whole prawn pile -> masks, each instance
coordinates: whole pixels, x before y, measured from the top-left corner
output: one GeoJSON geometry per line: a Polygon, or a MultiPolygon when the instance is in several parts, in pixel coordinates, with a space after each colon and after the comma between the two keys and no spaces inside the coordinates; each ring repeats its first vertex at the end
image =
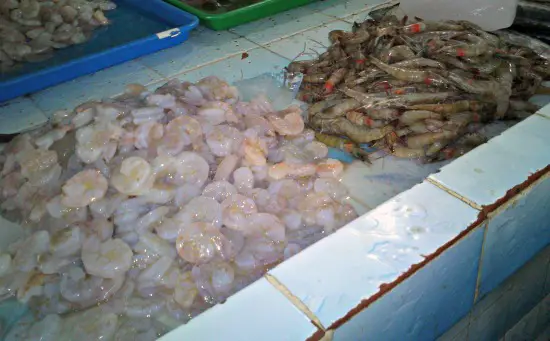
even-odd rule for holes
{"type": "Polygon", "coordinates": [[[38,62],[51,57],[53,50],[67,47],[71,45],[83,43],[88,40],[95,28],[109,23],[103,12],[116,9],[116,4],[106,0],[1,0],[0,5],[0,71],[8,71],[21,62],[38,62]]]}
{"type": "Polygon", "coordinates": [[[18,136],[7,145],[1,155],[1,205],[3,216],[22,225],[26,235],[0,253],[0,288],[2,300],[12,297],[31,306],[36,318],[35,323],[24,321],[12,329],[7,339],[54,340],[100,339],[105,340],[151,340],[177,326],[257,279],[269,269],[329,233],[356,218],[355,210],[348,203],[347,189],[338,181],[344,167],[338,160],[327,159],[328,147],[314,140],[314,132],[306,129],[298,106],[276,112],[263,96],[248,102],[239,101],[237,89],[214,76],[195,83],[172,81],[152,92],[140,85],[130,85],[124,94],[112,100],[86,102],[70,112],[57,112],[48,126],[18,136]]]}
{"type": "Polygon", "coordinates": [[[370,19],[360,24],[355,23],[352,32],[337,30],[329,33],[330,47],[315,60],[292,61],[287,68],[288,73],[304,73],[299,98],[311,104],[308,114],[308,124],[318,132],[318,139],[332,147],[341,148],[363,158],[360,145],[365,143],[398,157],[419,158],[427,162],[447,159],[461,155],[485,141],[477,132],[484,124],[497,119],[521,120],[539,109],[527,101],[538,89],[542,81],[550,77],[548,46],[531,38],[508,31],[488,33],[471,23],[463,21],[428,22],[417,18],[412,24],[406,17],[399,21],[395,15],[386,15],[378,21],[370,19]]]}

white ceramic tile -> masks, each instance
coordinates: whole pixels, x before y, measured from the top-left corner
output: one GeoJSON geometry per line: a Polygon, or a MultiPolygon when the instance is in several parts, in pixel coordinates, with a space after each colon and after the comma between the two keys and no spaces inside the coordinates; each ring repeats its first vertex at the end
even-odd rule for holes
{"type": "Polygon", "coordinates": [[[550,131],[550,120],[538,115],[533,115],[505,132],[441,169],[439,173],[430,175],[430,179],[437,182],[477,205],[483,206],[492,204],[504,196],[509,189],[526,181],[530,175],[550,164],[550,148],[548,148],[548,131],[550,131]]]}
{"type": "Polygon", "coordinates": [[[353,317],[335,331],[334,341],[375,340],[435,340],[456,323],[466,316],[472,308],[484,230],[484,226],[479,226],[451,246],[441,254],[418,270],[408,278],[353,317]]]}
{"type": "Polygon", "coordinates": [[[262,45],[294,34],[335,20],[336,19],[314,11],[309,6],[299,8],[255,21],[229,30],[235,33],[246,38],[255,43],[262,45]]]}
{"type": "Polygon", "coordinates": [[[188,40],[184,43],[176,46],[139,59],[143,63],[160,74],[165,77],[170,77],[205,64],[210,63],[253,48],[257,45],[233,33],[226,31],[214,31],[201,26],[197,29],[192,31],[188,40]]]}
{"type": "Polygon", "coordinates": [[[132,83],[137,83],[145,85],[158,81],[162,78],[159,74],[148,68],[138,61],[130,61],[125,63],[102,70],[90,75],[84,76],[76,79],[41,91],[31,96],[35,102],[44,112],[48,117],[57,110],[68,109],[72,109],[76,106],[91,99],[101,99],[114,96],[123,92],[125,85],[132,83]]]}
{"type": "Polygon", "coordinates": [[[240,54],[193,70],[184,74],[177,76],[178,79],[193,82],[197,81],[205,77],[213,75],[218,75],[228,82],[233,83],[245,79],[253,78],[268,73],[279,72],[288,64],[288,60],[264,48],[259,47],[248,52],[245,59],[240,54]]]}
{"type": "Polygon", "coordinates": [[[352,24],[355,22],[360,23],[370,18],[368,9],[367,11],[363,11],[343,18],[341,19],[352,24]]]}
{"type": "Polygon", "coordinates": [[[317,328],[281,293],[270,284],[266,279],[262,278],[231,297],[224,303],[213,307],[192,320],[187,324],[176,329],[159,339],[159,341],[179,341],[183,340],[196,341],[220,341],[224,340],[231,341],[300,341],[305,340],[316,332],[317,328]]]}
{"type": "Polygon", "coordinates": [[[20,97],[10,101],[0,104],[0,134],[8,134],[20,132],[40,125],[46,122],[47,118],[37,106],[28,98],[24,97],[20,97]]]}
{"type": "Polygon", "coordinates": [[[350,30],[351,26],[349,23],[339,20],[331,22],[303,32],[274,42],[263,46],[291,60],[296,58],[298,60],[307,59],[313,59],[325,51],[330,44],[328,37],[328,33],[333,30],[350,30]]]}
{"type": "Polygon", "coordinates": [[[429,255],[456,236],[476,219],[478,212],[465,204],[429,183],[423,183],[400,195],[358,219],[282,264],[270,272],[311,310],[321,321],[324,327],[329,326],[378,291],[380,284],[393,282],[400,274],[408,270],[410,266],[423,260],[423,256],[429,255]]]}
{"type": "Polygon", "coordinates": [[[359,12],[366,11],[375,6],[387,2],[383,0],[343,0],[345,1],[340,1],[335,5],[325,9],[321,10],[321,14],[322,13],[336,17],[341,18],[346,17],[359,12]]]}
{"type": "Polygon", "coordinates": [[[402,192],[409,189],[415,185],[422,182],[428,175],[441,167],[445,163],[438,163],[422,164],[413,160],[398,158],[389,156],[376,160],[372,160],[372,164],[367,164],[360,162],[354,162],[346,168],[343,178],[343,182],[349,188],[351,197],[357,201],[372,209],[402,192]]]}
{"type": "Polygon", "coordinates": [[[535,259],[531,259],[550,243],[550,230],[547,225],[550,220],[550,177],[546,175],[520,193],[490,215],[487,233],[484,245],[480,278],[479,296],[481,297],[491,291],[512,274],[526,264],[531,264],[537,260],[537,273],[541,275],[541,285],[544,285],[548,260],[548,255],[545,251],[535,259]]]}

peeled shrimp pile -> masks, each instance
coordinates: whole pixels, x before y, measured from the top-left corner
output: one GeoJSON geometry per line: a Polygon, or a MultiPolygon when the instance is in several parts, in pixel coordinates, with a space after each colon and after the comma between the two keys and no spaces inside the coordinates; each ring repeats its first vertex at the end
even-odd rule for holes
{"type": "Polygon", "coordinates": [[[117,7],[113,2],[105,0],[1,0],[0,5],[0,71],[10,70],[18,62],[32,62],[41,61],[51,56],[53,49],[64,48],[71,45],[83,43],[88,40],[95,28],[102,25],[107,25],[108,21],[103,12],[117,7]]]}
{"type": "Polygon", "coordinates": [[[300,109],[294,106],[277,113],[263,97],[247,102],[238,101],[237,89],[214,77],[208,77],[195,84],[172,81],[152,93],[138,85],[131,85],[125,94],[116,99],[82,104],[72,112],[57,112],[49,126],[17,137],[6,146],[1,156],[1,207],[6,218],[20,222],[27,235],[0,253],[0,290],[4,299],[14,296],[31,307],[39,320],[31,327],[13,328],[11,337],[30,340],[41,335],[49,335],[49,340],[76,340],[87,334],[90,339],[149,340],[179,325],[260,277],[270,268],[356,217],[354,210],[347,202],[347,192],[339,180],[344,167],[338,160],[326,159],[328,148],[315,140],[313,131],[305,130],[300,109]]]}
{"type": "Polygon", "coordinates": [[[370,19],[360,24],[355,23],[352,32],[336,31],[329,32],[330,47],[316,60],[293,61],[286,69],[291,73],[305,73],[300,94],[301,99],[313,104],[309,110],[309,125],[321,133],[318,139],[334,147],[344,146],[346,150],[359,150],[358,144],[366,143],[399,157],[418,158],[428,161],[447,159],[465,153],[485,141],[477,133],[482,125],[496,119],[520,120],[534,113],[539,107],[526,102],[538,89],[542,81],[550,77],[548,46],[531,38],[507,31],[491,34],[468,22],[430,22],[419,19],[411,23],[406,17],[399,21],[395,15],[386,15],[378,21],[370,19]],[[346,136],[349,141],[342,143],[340,136],[346,136]]]}

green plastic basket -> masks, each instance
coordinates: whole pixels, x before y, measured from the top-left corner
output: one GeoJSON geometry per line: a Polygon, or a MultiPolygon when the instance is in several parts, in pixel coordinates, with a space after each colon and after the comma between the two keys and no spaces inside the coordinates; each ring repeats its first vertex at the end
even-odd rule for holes
{"type": "Polygon", "coordinates": [[[266,17],[294,8],[317,1],[318,0],[265,0],[261,2],[240,8],[235,10],[220,14],[214,14],[203,11],[184,3],[179,0],[164,0],[167,2],[179,8],[195,15],[199,18],[202,24],[214,30],[223,30],[266,17]]]}

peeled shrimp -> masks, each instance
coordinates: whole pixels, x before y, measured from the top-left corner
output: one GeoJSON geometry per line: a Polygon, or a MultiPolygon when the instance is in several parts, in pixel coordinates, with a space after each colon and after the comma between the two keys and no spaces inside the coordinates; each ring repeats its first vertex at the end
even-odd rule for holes
{"type": "Polygon", "coordinates": [[[193,222],[207,222],[219,228],[222,224],[222,209],[220,203],[210,197],[199,196],[193,199],[179,212],[174,217],[175,220],[185,226],[193,222]]]}
{"type": "Polygon", "coordinates": [[[229,155],[237,151],[240,144],[242,140],[242,136],[240,131],[233,127],[225,125],[220,125],[213,128],[206,136],[206,141],[211,151],[215,156],[219,156],[221,157],[229,155]]]}
{"type": "Polygon", "coordinates": [[[201,295],[207,300],[212,299],[219,301],[227,297],[233,287],[233,283],[235,276],[234,269],[230,264],[220,260],[215,260],[206,264],[201,264],[194,267],[191,272],[193,278],[201,295]]]}
{"type": "Polygon", "coordinates": [[[82,261],[86,270],[88,273],[99,277],[108,278],[115,278],[124,274],[130,269],[132,260],[132,251],[126,243],[119,239],[109,239],[102,243],[97,237],[89,237],[84,243],[82,247],[82,261]]]}
{"type": "Polygon", "coordinates": [[[219,229],[209,223],[203,222],[194,222],[183,228],[176,241],[176,248],[180,257],[191,263],[205,263],[213,259],[219,252],[221,250],[224,238],[219,229]]]}
{"type": "Polygon", "coordinates": [[[111,184],[121,193],[129,195],[141,195],[147,193],[153,185],[154,178],[152,175],[151,165],[144,159],[138,156],[126,158],[115,171],[111,179],[111,184]]]}
{"type": "Polygon", "coordinates": [[[322,178],[338,178],[342,175],[344,168],[343,164],[339,160],[331,159],[327,159],[326,161],[322,161],[317,165],[316,170],[317,174],[322,178]]]}
{"type": "Polygon", "coordinates": [[[285,178],[297,178],[311,176],[315,174],[316,170],[316,165],[312,164],[294,164],[283,162],[274,165],[269,168],[268,173],[269,177],[275,180],[279,180],[285,178]]]}
{"type": "Polygon", "coordinates": [[[104,197],[107,190],[108,184],[107,180],[96,170],[92,169],[88,169],[80,172],[67,181],[62,188],[62,192],[61,203],[67,207],[77,208],[86,206],[104,197]]]}
{"type": "Polygon", "coordinates": [[[192,277],[191,272],[187,271],[178,276],[177,283],[175,287],[174,295],[174,299],[181,307],[186,309],[191,308],[199,292],[192,277]]]}
{"type": "Polygon", "coordinates": [[[301,133],[304,129],[304,122],[301,115],[301,110],[297,107],[291,107],[284,111],[279,113],[279,115],[269,115],[267,118],[273,126],[276,132],[282,135],[297,135],[301,133]],[[283,116],[281,119],[280,115],[283,116]]]}
{"type": "Polygon", "coordinates": [[[249,198],[239,194],[235,194],[224,200],[221,204],[222,210],[223,224],[229,228],[241,231],[246,228],[245,226],[248,220],[249,215],[257,212],[257,207],[254,201],[249,198]]]}
{"type": "Polygon", "coordinates": [[[237,188],[232,184],[224,180],[220,181],[216,181],[209,184],[205,187],[202,193],[202,196],[212,198],[221,203],[226,199],[230,197],[234,194],[237,194],[237,188]]]}
{"type": "Polygon", "coordinates": [[[245,159],[250,165],[257,166],[261,166],[265,165],[267,161],[266,157],[268,150],[265,140],[261,139],[258,135],[257,131],[249,129],[244,132],[243,152],[245,159]]]}

